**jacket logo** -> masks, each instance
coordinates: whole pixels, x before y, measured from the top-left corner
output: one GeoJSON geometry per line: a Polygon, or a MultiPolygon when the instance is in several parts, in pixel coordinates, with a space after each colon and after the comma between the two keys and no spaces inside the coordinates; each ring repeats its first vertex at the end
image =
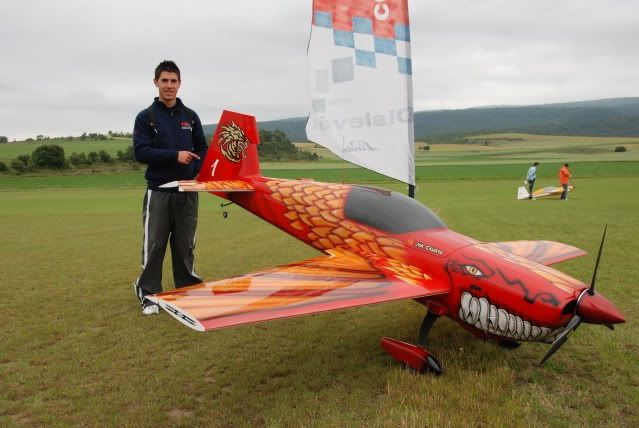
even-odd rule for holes
{"type": "Polygon", "coordinates": [[[180,123],[182,131],[183,130],[192,130],[191,123],[187,121],[183,121],[180,123]]]}
{"type": "Polygon", "coordinates": [[[219,134],[218,145],[220,148],[223,155],[229,160],[233,162],[239,162],[247,156],[245,152],[250,142],[241,128],[232,121],[229,125],[222,126],[219,134]]]}

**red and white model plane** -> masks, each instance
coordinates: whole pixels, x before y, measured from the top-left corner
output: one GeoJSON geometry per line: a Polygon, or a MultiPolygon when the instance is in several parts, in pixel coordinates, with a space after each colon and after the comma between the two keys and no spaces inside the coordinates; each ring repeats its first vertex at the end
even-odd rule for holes
{"type": "Polygon", "coordinates": [[[223,280],[208,282],[147,297],[184,324],[199,331],[402,299],[412,299],[428,308],[416,346],[385,337],[380,344],[392,356],[417,370],[441,373],[442,366],[426,347],[429,330],[438,317],[447,316],[479,338],[490,338],[506,346],[516,346],[521,342],[544,342],[552,345],[542,362],[557,350],[581,322],[610,326],[626,321],[620,311],[594,288],[594,280],[588,285],[555,269],[551,265],[587,254],[574,246],[550,241],[521,241],[484,243],[453,231],[428,208],[415,200],[393,191],[366,186],[262,177],[257,154],[258,134],[254,117],[225,111],[220,120],[201,171],[196,180],[168,183],[185,191],[205,191],[231,201],[323,253],[319,257],[223,280]]]}

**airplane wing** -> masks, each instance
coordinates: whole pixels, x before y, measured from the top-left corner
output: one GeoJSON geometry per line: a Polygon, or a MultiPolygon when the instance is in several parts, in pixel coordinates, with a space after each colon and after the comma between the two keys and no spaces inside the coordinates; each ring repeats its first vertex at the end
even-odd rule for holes
{"type": "MultiPolygon", "coordinates": [[[[542,198],[552,196],[556,196],[560,195],[563,191],[562,187],[549,186],[536,190],[532,193],[534,198],[542,198]]],[[[528,199],[529,194],[527,189],[521,185],[518,189],[517,198],[519,200],[528,199]]],[[[573,191],[575,187],[572,185],[568,185],[568,192],[573,191]]]]}
{"type": "Polygon", "coordinates": [[[525,258],[547,266],[578,257],[586,255],[588,253],[576,247],[553,241],[540,240],[538,241],[515,241],[488,243],[501,249],[515,254],[525,258]]]}
{"type": "Polygon", "coordinates": [[[164,188],[173,188],[178,187],[180,192],[249,192],[254,191],[253,185],[241,180],[229,180],[207,181],[199,182],[195,180],[184,180],[182,181],[175,181],[163,184],[159,187],[164,188]]]}
{"type": "Polygon", "coordinates": [[[147,297],[181,322],[196,330],[202,331],[241,324],[296,316],[401,299],[425,297],[450,292],[450,284],[446,281],[433,278],[416,267],[392,259],[370,254],[359,254],[341,249],[332,249],[327,255],[266,270],[227,279],[209,282],[152,295],[147,297]]]}

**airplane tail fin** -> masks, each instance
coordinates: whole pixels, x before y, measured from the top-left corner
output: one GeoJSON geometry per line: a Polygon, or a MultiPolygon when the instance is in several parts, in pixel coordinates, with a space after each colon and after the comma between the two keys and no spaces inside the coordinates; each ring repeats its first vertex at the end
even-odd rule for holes
{"type": "Polygon", "coordinates": [[[199,182],[235,180],[251,177],[261,176],[257,147],[259,143],[259,136],[255,117],[239,113],[224,110],[222,114],[210,143],[206,158],[196,179],[199,182]]]}
{"type": "Polygon", "coordinates": [[[261,176],[257,146],[259,138],[255,117],[239,113],[224,110],[209,145],[209,149],[196,179],[167,183],[161,186],[167,188],[179,187],[179,191],[236,192],[254,191],[253,187],[245,179],[261,176]]]}
{"type": "Polygon", "coordinates": [[[518,187],[517,198],[519,200],[528,199],[529,197],[529,193],[527,189],[523,186],[518,187]]]}

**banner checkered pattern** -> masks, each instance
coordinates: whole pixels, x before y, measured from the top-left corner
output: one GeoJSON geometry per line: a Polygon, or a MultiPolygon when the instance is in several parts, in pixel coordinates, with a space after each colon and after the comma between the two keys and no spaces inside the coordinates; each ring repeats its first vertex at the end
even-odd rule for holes
{"type": "Polygon", "coordinates": [[[335,46],[339,46],[354,49],[356,65],[374,68],[378,67],[376,58],[377,54],[395,56],[397,61],[397,72],[404,74],[412,74],[411,60],[409,56],[410,33],[408,24],[396,22],[393,26],[393,38],[379,36],[374,33],[373,20],[367,17],[352,16],[351,31],[334,28],[332,12],[315,11],[313,18],[314,25],[333,30],[333,39],[335,46]]]}
{"type": "Polygon", "coordinates": [[[306,128],[307,138],[325,147],[344,160],[407,183],[414,184],[414,132],[412,86],[412,71],[407,0],[314,0],[311,33],[307,58],[309,78],[310,110],[306,128]]]}

